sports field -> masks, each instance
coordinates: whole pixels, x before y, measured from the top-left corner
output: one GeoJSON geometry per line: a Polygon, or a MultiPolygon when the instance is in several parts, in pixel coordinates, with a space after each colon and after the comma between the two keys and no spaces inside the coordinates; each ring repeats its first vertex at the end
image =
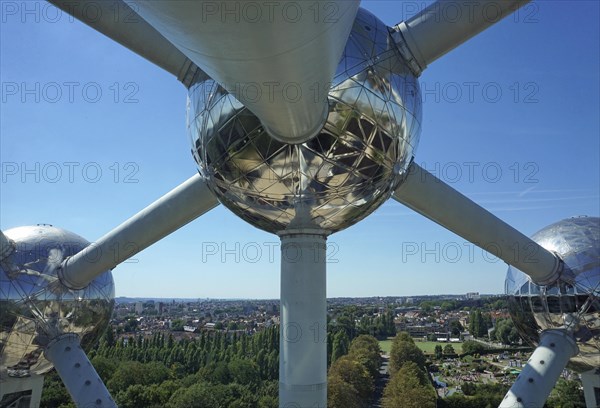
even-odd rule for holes
{"type": "MultiPolygon", "coordinates": [[[[462,354],[462,342],[458,343],[450,343],[415,341],[415,344],[426,354],[434,354],[435,346],[440,345],[443,347],[448,344],[451,344],[457,354],[462,354]]],[[[379,341],[380,347],[385,354],[389,354],[391,348],[392,340],[390,339],[379,341]]]]}

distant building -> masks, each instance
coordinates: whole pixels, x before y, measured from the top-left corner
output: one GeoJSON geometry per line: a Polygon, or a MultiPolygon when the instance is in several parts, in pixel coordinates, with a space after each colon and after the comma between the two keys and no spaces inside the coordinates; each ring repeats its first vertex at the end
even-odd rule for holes
{"type": "Polygon", "coordinates": [[[414,303],[414,299],[410,297],[408,297],[405,299],[405,303],[408,304],[412,304],[414,303]]]}
{"type": "Polygon", "coordinates": [[[431,331],[432,330],[428,327],[420,325],[411,325],[406,327],[406,331],[408,332],[411,337],[426,337],[431,331]]]}
{"type": "Polygon", "coordinates": [[[479,300],[481,297],[479,293],[480,292],[470,292],[466,294],[466,298],[472,300],[479,300]]]}
{"type": "Polygon", "coordinates": [[[136,302],[135,306],[135,310],[136,314],[142,314],[144,307],[142,302],[136,302]]]}

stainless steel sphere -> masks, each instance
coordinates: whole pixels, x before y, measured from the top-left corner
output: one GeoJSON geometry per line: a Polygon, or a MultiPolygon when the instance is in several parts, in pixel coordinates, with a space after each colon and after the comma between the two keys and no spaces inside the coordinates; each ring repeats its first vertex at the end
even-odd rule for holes
{"type": "Polygon", "coordinates": [[[73,255],[88,245],[88,241],[77,235],[59,228],[46,225],[13,228],[3,232],[15,245],[15,250],[0,266],[0,376],[26,376],[30,374],[42,374],[52,369],[52,364],[44,358],[43,349],[52,336],[64,333],[79,334],[83,348],[88,348],[96,342],[109,323],[114,304],[114,285],[111,271],[106,271],[83,290],[70,290],[63,286],[57,278],[55,270],[65,257],[73,255]]]}
{"type": "Polygon", "coordinates": [[[269,136],[256,116],[212,80],[197,83],[189,88],[188,109],[188,128],[192,144],[192,151],[201,173],[221,202],[240,217],[256,227],[271,232],[280,232],[290,228],[314,228],[335,232],[354,224],[371,213],[387,200],[405,173],[418,144],[421,126],[421,100],[418,82],[401,57],[386,25],[367,11],[360,9],[328,95],[329,113],[326,123],[320,134],[308,142],[297,145],[283,144],[269,136]]]}
{"type": "Polygon", "coordinates": [[[579,355],[571,359],[570,367],[576,371],[583,372],[600,366],[600,217],[577,217],[560,221],[545,228],[533,235],[532,239],[545,248],[558,254],[575,277],[573,285],[561,281],[548,286],[539,286],[531,282],[527,275],[515,268],[509,267],[504,288],[509,296],[510,311],[514,322],[522,337],[530,343],[536,345],[539,340],[539,335],[542,330],[561,327],[573,323],[575,324],[575,336],[580,351],[579,355]]]}

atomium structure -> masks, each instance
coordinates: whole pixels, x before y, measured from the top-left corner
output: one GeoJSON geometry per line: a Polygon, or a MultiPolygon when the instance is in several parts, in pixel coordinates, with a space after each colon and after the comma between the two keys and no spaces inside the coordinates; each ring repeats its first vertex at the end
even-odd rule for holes
{"type": "MultiPolygon", "coordinates": [[[[537,349],[500,406],[505,407],[541,407],[566,365],[582,373],[588,407],[596,406],[594,390],[597,385],[600,353],[599,294],[600,283],[598,218],[582,217],[561,221],[528,238],[414,163],[421,131],[422,111],[418,78],[431,63],[528,2],[524,0],[494,2],[498,19],[473,16],[465,2],[440,1],[393,27],[387,26],[353,0],[316,1],[317,6],[335,6],[336,18],[294,20],[275,18],[264,24],[224,19],[217,6],[236,2],[145,1],[115,2],[138,18],[135,26],[111,18],[114,4],[94,3],[102,12],[90,20],[79,6],[92,0],[50,0],[56,6],[176,76],[188,90],[187,124],[192,153],[200,172],[91,244],[78,236],[51,226],[21,227],[1,233],[0,305],[0,380],[4,388],[17,389],[20,374],[43,373],[54,366],[78,406],[112,407],[116,405],[83,351],[106,325],[113,306],[114,287],[109,270],[221,203],[251,225],[281,237],[281,318],[279,403],[281,407],[325,407],[327,399],[326,342],[314,342],[312,336],[290,338],[289,330],[326,331],[326,238],[360,221],[391,197],[483,249],[496,248],[494,255],[511,265],[506,280],[506,293],[510,296],[511,313],[524,338],[537,349]],[[134,242],[132,252],[116,254],[110,249],[134,242]],[[444,18],[450,6],[464,17],[449,21],[444,18]]],[[[309,16],[314,3],[284,1],[309,16]]],[[[269,15],[268,4],[251,3],[258,13],[269,15]]],[[[481,0],[479,6],[489,6],[490,0],[481,0]]]]}
{"type": "Polygon", "coordinates": [[[420,134],[421,106],[420,88],[416,78],[398,51],[387,26],[366,10],[360,8],[327,96],[328,116],[319,134],[303,144],[283,143],[271,137],[258,118],[212,79],[196,82],[189,88],[188,126],[195,159],[209,186],[222,203],[238,216],[258,228],[275,233],[291,228],[314,228],[332,233],[348,227],[364,218],[390,197],[393,189],[405,175],[418,144],[420,134]]]}
{"type": "Polygon", "coordinates": [[[529,280],[526,275],[511,266],[507,274],[505,291],[509,298],[511,316],[523,339],[534,345],[539,344],[540,334],[545,330],[567,328],[571,331],[579,349],[579,353],[569,360],[569,367],[579,372],[585,372],[598,367],[598,350],[600,350],[600,306],[598,299],[600,292],[600,219],[592,217],[577,217],[563,220],[547,227],[533,235],[532,239],[545,248],[558,254],[573,277],[565,282],[558,282],[544,286],[537,285],[529,280]]]}
{"type": "MultiPolygon", "coordinates": [[[[0,267],[0,374],[4,383],[9,378],[26,378],[32,375],[41,376],[62,363],[54,351],[65,343],[74,349],[72,354],[78,353],[82,363],[87,360],[83,351],[93,346],[107,327],[112,314],[114,303],[114,285],[111,272],[107,270],[97,276],[86,287],[76,290],[65,287],[57,276],[58,268],[63,260],[90,246],[89,242],[76,234],[50,225],[13,228],[2,233],[2,249],[0,267]]],[[[74,356],[69,356],[69,362],[63,358],[64,363],[72,363],[74,356]]],[[[110,396],[106,394],[106,402],[111,401],[110,396]]],[[[90,392],[97,391],[88,386],[90,392]]]]}

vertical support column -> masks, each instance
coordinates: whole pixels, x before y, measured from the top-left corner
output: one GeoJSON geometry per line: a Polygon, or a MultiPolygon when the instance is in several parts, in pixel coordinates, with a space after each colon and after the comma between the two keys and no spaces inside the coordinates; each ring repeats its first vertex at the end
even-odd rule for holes
{"type": "Polygon", "coordinates": [[[498,408],[519,408],[540,407],[544,406],[545,402],[571,357],[575,356],[579,351],[574,339],[568,331],[559,329],[552,329],[541,332],[539,346],[535,349],[528,362],[498,408]]]}
{"type": "Polygon", "coordinates": [[[281,242],[281,301],[279,399],[279,407],[284,408],[325,408],[327,403],[327,346],[326,335],[327,331],[326,280],[326,234],[320,231],[308,231],[300,230],[296,232],[287,232],[280,234],[281,242]]]}
{"type": "Polygon", "coordinates": [[[117,407],[114,401],[83,350],[80,345],[80,340],[78,336],[74,334],[66,334],[58,337],[50,342],[45,351],[45,357],[52,362],[73,400],[78,407],[113,408],[117,407]]]}
{"type": "Polygon", "coordinates": [[[32,383],[33,385],[31,391],[30,408],[37,408],[40,406],[43,387],[44,379],[43,375],[34,375],[30,378],[32,378],[32,383]]]}
{"type": "Polygon", "coordinates": [[[6,371],[0,374],[0,400],[6,398],[11,400],[13,404],[17,402],[17,406],[22,406],[29,400],[28,408],[39,408],[41,400],[41,396],[43,388],[44,379],[43,375],[32,374],[31,376],[20,378],[8,377],[6,371]],[[19,403],[17,400],[11,398],[11,394],[16,394],[21,395],[19,403]],[[28,391],[31,395],[26,395],[28,391]]]}
{"type": "Polygon", "coordinates": [[[587,408],[596,408],[600,407],[600,367],[583,373],[581,375],[582,384],[583,386],[586,403],[587,408]]]}

